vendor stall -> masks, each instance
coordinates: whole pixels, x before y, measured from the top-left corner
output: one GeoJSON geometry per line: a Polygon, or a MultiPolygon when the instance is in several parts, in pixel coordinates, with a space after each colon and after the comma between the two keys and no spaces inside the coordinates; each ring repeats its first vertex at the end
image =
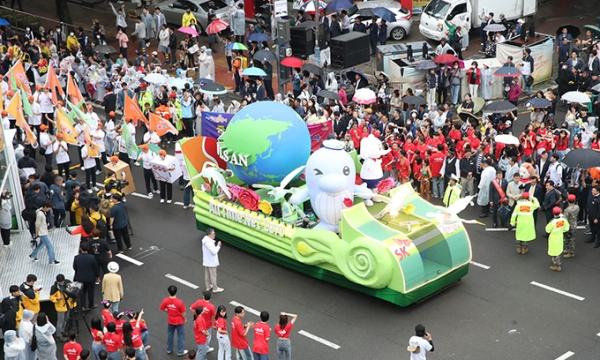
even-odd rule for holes
{"type": "Polygon", "coordinates": [[[518,37],[514,37],[502,43],[497,44],[496,51],[496,58],[501,64],[507,61],[508,56],[512,56],[514,64],[518,67],[523,56],[523,50],[527,48],[531,49],[531,55],[534,59],[533,84],[537,84],[548,80],[552,77],[552,73],[554,50],[554,37],[546,34],[536,33],[536,36],[525,41],[518,37]]]}

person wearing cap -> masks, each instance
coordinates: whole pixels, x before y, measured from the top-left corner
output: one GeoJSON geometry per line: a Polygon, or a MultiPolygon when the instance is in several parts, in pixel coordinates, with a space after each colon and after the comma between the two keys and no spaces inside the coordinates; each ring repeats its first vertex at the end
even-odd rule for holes
{"type": "Polygon", "coordinates": [[[517,228],[515,234],[517,244],[516,251],[519,254],[526,254],[528,251],[528,242],[532,241],[536,239],[536,229],[533,215],[535,210],[539,208],[539,203],[536,197],[530,196],[530,192],[524,192],[521,197],[516,203],[515,208],[511,217],[510,225],[517,228]]]}
{"type": "Polygon", "coordinates": [[[43,153],[45,158],[45,166],[49,166],[52,167],[53,161],[53,153],[52,138],[48,132],[48,128],[45,124],[41,124],[39,128],[40,129],[39,140],[38,142],[43,153]]]}
{"type": "Polygon", "coordinates": [[[121,275],[118,274],[119,268],[119,264],[113,261],[110,261],[107,266],[109,273],[105,274],[102,280],[102,288],[103,300],[110,302],[111,306],[111,311],[115,312],[119,312],[119,305],[124,293],[122,279],[121,275]]]}
{"type": "Polygon", "coordinates": [[[444,194],[443,200],[444,206],[448,207],[455,203],[459,198],[460,200],[460,195],[462,191],[460,184],[458,183],[459,179],[456,174],[451,174],[449,182],[444,194]]]}
{"type": "Polygon", "coordinates": [[[569,231],[565,235],[563,258],[570,258],[574,257],[575,245],[575,235],[574,233],[577,228],[577,221],[580,208],[576,200],[577,200],[576,195],[570,193],[567,197],[568,204],[563,213],[565,217],[569,223],[569,231]]]}
{"type": "Polygon", "coordinates": [[[158,186],[156,179],[152,170],[152,164],[156,156],[153,152],[149,150],[148,144],[143,144],[139,147],[141,151],[138,156],[136,163],[141,161],[142,163],[144,178],[146,190],[148,197],[152,198],[155,193],[159,193],[158,186]]]}
{"type": "Polygon", "coordinates": [[[410,360],[426,360],[426,356],[427,352],[434,352],[434,346],[431,335],[426,330],[424,326],[420,324],[415,326],[415,335],[409,339],[409,345],[407,346],[407,350],[410,354],[410,360]]]}
{"type": "Polygon", "coordinates": [[[562,214],[562,209],[556,205],[552,210],[554,218],[546,225],[545,230],[549,235],[548,238],[548,255],[551,256],[552,264],[550,267],[551,270],[560,272],[562,270],[561,263],[561,255],[564,249],[564,234],[569,231],[570,227],[569,223],[566,218],[562,214]]]}
{"type": "MultiPolygon", "coordinates": [[[[172,203],[173,184],[167,181],[159,180],[160,196],[160,203],[165,203],[165,199],[168,204],[172,203]]],[[[168,163],[164,164],[170,171],[175,170],[176,164],[171,160],[175,159],[171,156],[167,157],[167,154],[165,150],[161,149],[159,152],[159,157],[161,161],[168,161],[168,163]]]]}

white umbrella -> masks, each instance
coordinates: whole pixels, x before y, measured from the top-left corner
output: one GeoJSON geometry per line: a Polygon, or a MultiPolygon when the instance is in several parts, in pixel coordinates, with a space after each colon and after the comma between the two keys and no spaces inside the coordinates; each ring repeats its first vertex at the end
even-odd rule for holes
{"type": "Polygon", "coordinates": [[[183,78],[177,78],[171,77],[168,79],[168,83],[169,87],[175,87],[178,89],[182,89],[186,86],[184,85],[190,82],[189,81],[183,78]]]}
{"type": "Polygon", "coordinates": [[[600,84],[598,84],[593,87],[592,88],[593,91],[600,92],[600,84]]]}
{"type": "Polygon", "coordinates": [[[168,80],[169,79],[165,76],[161,74],[157,73],[151,73],[147,75],[144,78],[145,81],[152,84],[159,85],[165,84],[168,80]]]}
{"type": "Polygon", "coordinates": [[[585,104],[590,102],[591,100],[589,96],[585,93],[577,91],[570,91],[562,95],[561,100],[563,100],[569,103],[574,103],[585,104]]]}
{"type": "Polygon", "coordinates": [[[512,135],[504,134],[500,134],[502,135],[496,135],[494,139],[497,143],[501,143],[509,145],[519,145],[520,143],[518,138],[512,135]]]}
{"type": "Polygon", "coordinates": [[[377,98],[375,92],[368,88],[361,88],[356,91],[352,99],[355,102],[362,105],[366,105],[371,104],[376,102],[377,98]]]}

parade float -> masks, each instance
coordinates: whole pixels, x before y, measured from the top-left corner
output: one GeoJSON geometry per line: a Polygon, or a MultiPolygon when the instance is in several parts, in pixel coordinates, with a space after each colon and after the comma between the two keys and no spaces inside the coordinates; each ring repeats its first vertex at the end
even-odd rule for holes
{"type": "Polygon", "coordinates": [[[372,189],[361,183],[358,155],[344,151],[344,144],[336,140],[325,140],[321,148],[310,154],[311,139],[305,123],[291,108],[275,102],[258,102],[245,107],[233,117],[218,139],[202,137],[184,139],[181,143],[185,164],[192,179],[190,184],[194,189],[195,215],[198,229],[215,228],[219,239],[250,253],[304,274],[405,307],[430,296],[454,283],[467,274],[471,256],[470,239],[457,213],[467,206],[470,199],[462,199],[448,208],[433,205],[420,197],[409,184],[396,185],[391,178],[382,179],[372,189]]]}

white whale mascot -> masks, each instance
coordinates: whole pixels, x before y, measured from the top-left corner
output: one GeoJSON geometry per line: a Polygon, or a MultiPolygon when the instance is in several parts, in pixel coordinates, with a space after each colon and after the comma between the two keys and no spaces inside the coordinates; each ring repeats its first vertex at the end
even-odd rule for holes
{"type": "Polygon", "coordinates": [[[314,152],[308,159],[305,170],[306,189],[293,195],[290,199],[291,203],[299,204],[303,202],[309,197],[314,211],[320,220],[317,227],[338,233],[338,228],[341,217],[342,210],[349,206],[353,203],[355,195],[368,200],[374,195],[365,185],[359,186],[355,185],[356,169],[353,159],[344,149],[344,143],[337,140],[325,140],[322,147],[314,152]]]}
{"type": "Polygon", "coordinates": [[[372,134],[370,135],[360,141],[360,157],[364,160],[360,174],[361,179],[366,183],[368,188],[374,189],[383,177],[382,162],[381,157],[390,152],[390,149],[384,150],[382,143],[379,139],[372,134]]]}

